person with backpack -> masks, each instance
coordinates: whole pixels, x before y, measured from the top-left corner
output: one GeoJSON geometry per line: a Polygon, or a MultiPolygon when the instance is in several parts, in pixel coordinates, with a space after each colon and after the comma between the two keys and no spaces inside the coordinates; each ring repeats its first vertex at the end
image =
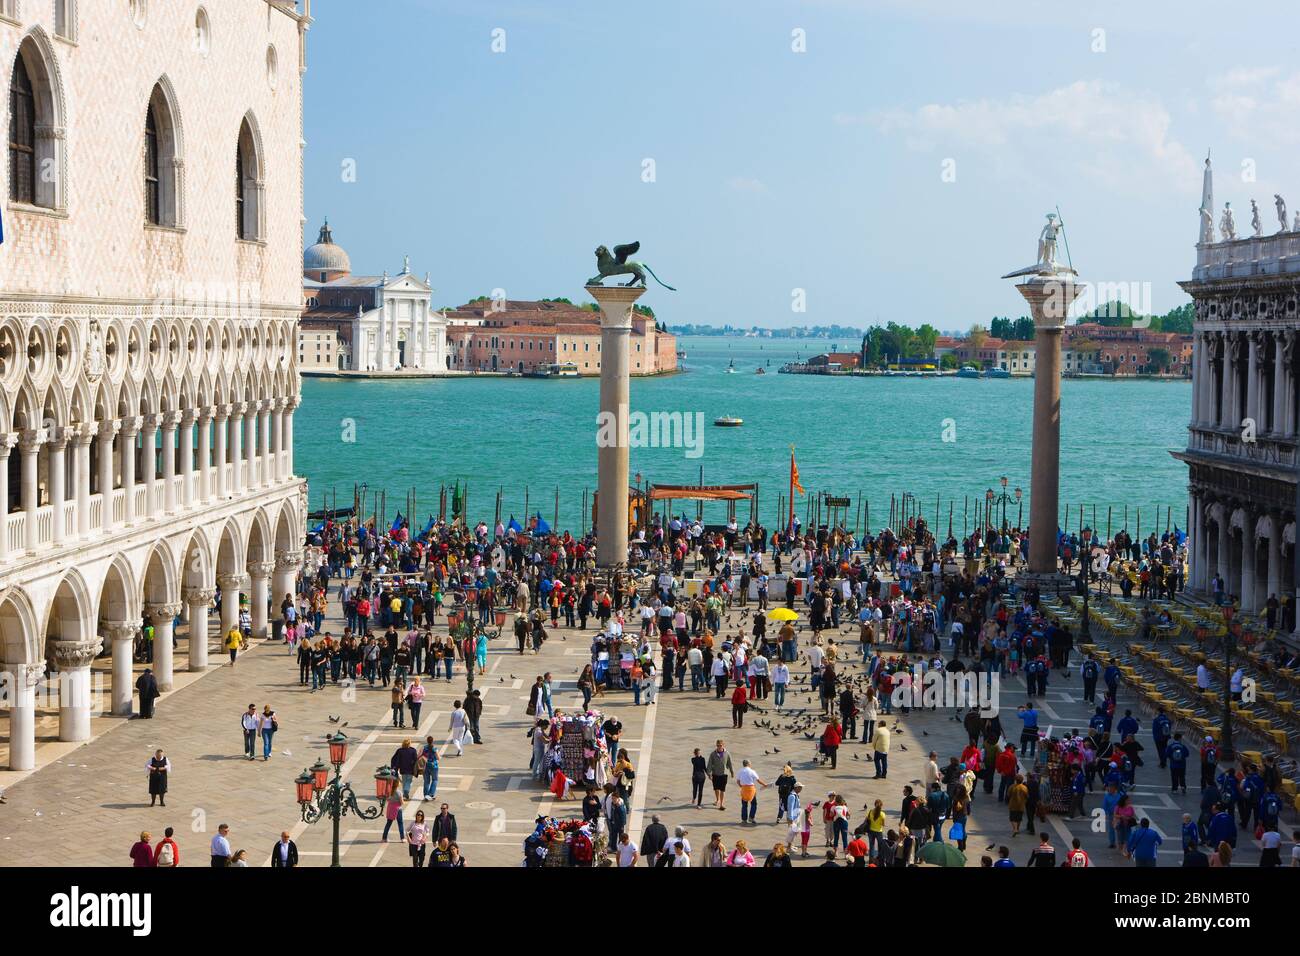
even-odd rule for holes
{"type": "Polygon", "coordinates": [[[1216,780],[1218,760],[1218,749],[1212,737],[1206,736],[1203,744],[1200,749],[1201,763],[1201,787],[1213,786],[1216,780]]]}
{"type": "Polygon", "coordinates": [[[164,837],[154,849],[155,867],[161,867],[170,868],[179,866],[179,846],[173,838],[174,828],[168,826],[164,832],[164,837]]]}
{"type": "Polygon", "coordinates": [[[1160,707],[1152,725],[1152,733],[1155,749],[1159,762],[1160,769],[1166,769],[1167,752],[1172,724],[1163,707],[1160,707]]]}
{"type": "Polygon", "coordinates": [[[1186,795],[1186,767],[1190,754],[1190,750],[1182,740],[1182,732],[1176,732],[1172,740],[1168,745],[1162,755],[1162,759],[1167,760],[1170,773],[1171,793],[1181,789],[1182,793],[1186,795]]]}
{"type": "Polygon", "coordinates": [[[1239,786],[1239,810],[1242,828],[1249,828],[1252,816],[1259,818],[1259,810],[1265,789],[1263,780],[1253,764],[1247,764],[1239,786]]]}
{"type": "Polygon", "coordinates": [[[593,867],[594,847],[590,833],[589,826],[584,825],[572,834],[569,850],[570,859],[575,867],[593,867]]]}
{"type": "Polygon", "coordinates": [[[1099,666],[1090,653],[1081,668],[1081,676],[1083,680],[1083,702],[1095,703],[1095,695],[1097,683],[1100,673],[1099,666]]]}
{"type": "Polygon", "coordinates": [[[1091,866],[1090,858],[1086,851],[1081,848],[1081,840],[1077,837],[1072,839],[1072,848],[1066,855],[1066,859],[1063,866],[1070,868],[1086,868],[1091,866]]]}

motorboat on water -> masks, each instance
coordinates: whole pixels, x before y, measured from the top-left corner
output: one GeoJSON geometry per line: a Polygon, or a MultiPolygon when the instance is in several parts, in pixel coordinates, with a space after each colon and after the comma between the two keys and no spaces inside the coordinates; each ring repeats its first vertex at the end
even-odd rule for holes
{"type": "Polygon", "coordinates": [[[963,365],[956,374],[960,378],[972,378],[977,379],[981,377],[981,373],[979,369],[972,365],[963,365]]]}
{"type": "Polygon", "coordinates": [[[715,419],[713,425],[720,427],[739,427],[743,425],[743,419],[732,416],[722,416],[715,419]]]}

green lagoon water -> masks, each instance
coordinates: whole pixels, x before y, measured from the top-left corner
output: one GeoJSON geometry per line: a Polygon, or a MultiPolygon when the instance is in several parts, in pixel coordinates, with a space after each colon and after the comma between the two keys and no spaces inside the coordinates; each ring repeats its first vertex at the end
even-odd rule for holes
{"type": "MultiPolygon", "coordinates": [[[[770,526],[777,521],[777,495],[787,491],[789,446],[794,443],[803,485],[808,491],[869,498],[874,528],[887,519],[891,494],[913,493],[932,517],[937,494],[944,527],[951,499],[959,531],[964,496],[980,496],[1003,475],[1025,490],[1027,522],[1033,380],[780,375],[779,365],[828,350],[828,342],[687,336],[678,343],[687,353],[682,374],[631,382],[633,411],[703,413],[703,455],[689,459],[682,448],[632,448],[630,470],[660,484],[693,483],[720,484],[760,482],[760,516],[770,526]],[[714,428],[712,421],[723,414],[745,419],[741,428],[714,428]],[[948,419],[956,441],[943,441],[948,419]],[[723,371],[734,360],[736,374],[723,371]]],[[[498,487],[504,491],[503,515],[523,515],[526,487],[530,508],[552,521],[559,486],[561,527],[579,526],[583,489],[595,489],[598,381],[485,378],[352,381],[306,378],[295,424],[295,467],[308,478],[312,509],[322,507],[324,495],[350,506],[354,482],[387,491],[390,518],[415,488],[419,521],[436,508],[439,484],[468,483],[470,517],[491,521],[498,487]]],[[[1185,527],[1187,469],[1167,452],[1185,446],[1192,388],[1187,382],[1067,380],[1062,384],[1061,503],[1072,507],[1070,527],[1076,527],[1079,503],[1104,531],[1107,506],[1113,506],[1115,531],[1127,504],[1131,532],[1140,507],[1145,531],[1158,507],[1162,531],[1167,507],[1176,523],[1185,527]]],[[[706,509],[707,520],[723,520],[723,505],[706,509]]]]}

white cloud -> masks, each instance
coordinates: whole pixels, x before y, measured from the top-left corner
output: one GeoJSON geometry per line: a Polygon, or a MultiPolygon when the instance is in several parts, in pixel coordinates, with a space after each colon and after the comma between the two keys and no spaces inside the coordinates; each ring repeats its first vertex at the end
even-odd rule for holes
{"type": "Polygon", "coordinates": [[[1152,94],[1125,90],[1119,84],[1094,80],[1076,82],[1038,95],[1017,95],[1002,99],[961,100],[950,104],[929,104],[913,109],[898,108],[859,115],[836,115],[837,124],[866,124],[888,137],[901,137],[909,148],[926,151],[945,150],[959,159],[974,152],[981,162],[996,165],[1002,173],[1012,177],[1045,176],[1050,179],[1072,176],[1126,192],[1144,192],[1152,188],[1173,189],[1181,193],[1195,186],[1199,167],[1187,149],[1171,136],[1172,117],[1159,98],[1152,94]]]}
{"type": "Polygon", "coordinates": [[[1297,116],[1300,112],[1300,72],[1284,74],[1280,67],[1238,67],[1210,77],[1207,84],[1214,94],[1210,100],[1211,110],[1224,122],[1230,133],[1248,142],[1254,141],[1269,144],[1294,144],[1300,141],[1300,127],[1297,123],[1297,116]]]}
{"type": "Polygon", "coordinates": [[[765,184],[757,178],[736,176],[731,178],[726,181],[727,188],[732,191],[757,194],[766,192],[767,188],[765,184]]]}

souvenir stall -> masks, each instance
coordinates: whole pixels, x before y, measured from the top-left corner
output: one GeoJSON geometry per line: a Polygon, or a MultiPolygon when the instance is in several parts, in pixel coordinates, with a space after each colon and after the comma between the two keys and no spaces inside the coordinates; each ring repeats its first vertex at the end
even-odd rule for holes
{"type": "MultiPolygon", "coordinates": [[[[550,722],[543,749],[544,766],[548,787],[557,801],[580,798],[588,786],[602,791],[608,776],[610,757],[602,728],[604,717],[599,711],[589,710],[584,712],[568,714],[558,710],[550,722]]],[[[609,843],[606,826],[585,824],[580,815],[576,817],[539,817],[534,832],[524,841],[525,866],[544,867],[605,865],[605,851],[609,843]]]]}
{"type": "Polygon", "coordinates": [[[544,754],[548,787],[559,800],[581,795],[587,787],[603,788],[607,780],[610,757],[602,730],[603,716],[599,711],[589,710],[582,713],[566,714],[558,710],[551,721],[544,754]]]}
{"type": "Polygon", "coordinates": [[[1050,738],[1040,740],[1040,753],[1046,753],[1046,760],[1043,770],[1050,787],[1050,798],[1044,807],[1048,812],[1069,813],[1071,801],[1071,786],[1075,773],[1084,760],[1082,738],[1075,737],[1062,740],[1050,738]]]}

